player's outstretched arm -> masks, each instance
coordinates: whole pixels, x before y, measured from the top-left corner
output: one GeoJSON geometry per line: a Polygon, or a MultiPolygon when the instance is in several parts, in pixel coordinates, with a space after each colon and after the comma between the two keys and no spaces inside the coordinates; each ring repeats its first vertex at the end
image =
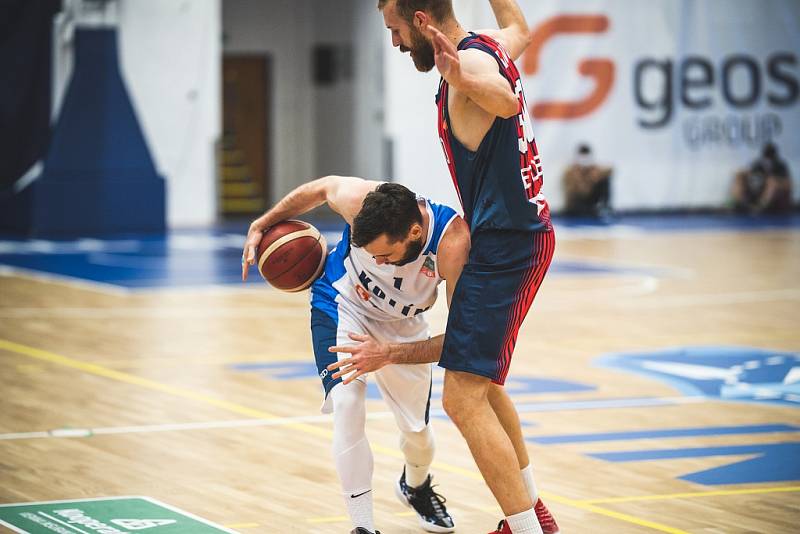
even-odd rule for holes
{"type": "Polygon", "coordinates": [[[342,377],[345,385],[366,373],[373,372],[389,364],[419,364],[437,362],[440,357],[444,338],[443,334],[424,341],[392,344],[382,343],[371,336],[358,334],[350,333],[349,338],[358,343],[351,345],[339,345],[330,347],[329,351],[349,354],[350,355],[328,366],[326,370],[330,372],[337,371],[331,376],[335,379],[342,377]]]}
{"type": "Polygon", "coordinates": [[[364,180],[360,178],[330,175],[305,183],[291,191],[272,208],[253,221],[250,226],[243,249],[242,262],[242,279],[246,281],[249,267],[255,263],[257,249],[264,232],[278,222],[298,216],[326,203],[349,223],[359,210],[367,193],[375,188],[380,183],[364,180]]]}
{"type": "Polygon", "coordinates": [[[427,26],[433,41],[435,63],[438,70],[449,85],[465,95],[481,108],[492,115],[507,118],[517,115],[519,108],[519,100],[507,81],[499,72],[497,62],[486,53],[473,49],[459,51],[442,33],[432,26],[427,26]]]}
{"type": "Polygon", "coordinates": [[[518,59],[530,43],[532,36],[524,16],[516,0],[489,0],[497,22],[500,29],[493,29],[481,30],[476,33],[486,34],[499,42],[506,50],[514,61],[518,59]]]}

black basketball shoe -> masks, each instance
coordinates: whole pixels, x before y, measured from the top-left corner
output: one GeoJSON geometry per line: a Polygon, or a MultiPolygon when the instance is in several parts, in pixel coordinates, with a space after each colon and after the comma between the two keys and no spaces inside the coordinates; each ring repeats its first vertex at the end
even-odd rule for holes
{"type": "Polygon", "coordinates": [[[366,529],[362,527],[359,527],[353,530],[352,530],[350,534],[376,534],[380,534],[380,531],[375,530],[375,533],[373,533],[366,529]]]}
{"type": "Polygon", "coordinates": [[[445,508],[446,499],[434,491],[431,484],[432,478],[430,474],[422,485],[416,488],[412,488],[406,483],[405,468],[395,487],[396,495],[405,505],[414,509],[419,518],[420,524],[425,531],[437,533],[447,533],[454,532],[455,528],[454,521],[445,508]]]}

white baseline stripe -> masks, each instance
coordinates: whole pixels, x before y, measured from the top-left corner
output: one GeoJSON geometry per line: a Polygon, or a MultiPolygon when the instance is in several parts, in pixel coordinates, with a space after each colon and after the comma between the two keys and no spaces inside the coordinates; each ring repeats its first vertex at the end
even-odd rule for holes
{"type": "Polygon", "coordinates": [[[137,318],[148,319],[159,318],[166,319],[173,318],[177,319],[196,318],[241,318],[257,316],[262,317],[308,317],[309,313],[307,302],[302,306],[267,307],[263,306],[247,306],[235,308],[215,307],[140,307],[53,307],[49,306],[35,307],[19,307],[0,309],[0,318],[42,318],[49,317],[81,319],[137,318]]]}
{"type": "MultiPolygon", "coordinates": [[[[273,426],[282,426],[299,423],[332,423],[333,419],[332,415],[314,415],[264,419],[247,419],[132,426],[104,427],[91,429],[57,429],[49,431],[23,432],[0,434],[0,440],[36,439],[41,438],[82,438],[99,435],[107,435],[174,431],[273,426]]],[[[712,399],[700,396],[688,396],[684,397],[669,397],[614,399],[602,399],[560,402],[522,403],[516,406],[520,413],[546,412],[564,410],[608,409],[665,406],[706,402],[712,399]]],[[[390,411],[367,412],[367,418],[373,420],[391,419],[393,415],[390,411]]],[[[442,416],[446,413],[441,409],[431,409],[431,416],[442,416]]]]}
{"type": "Polygon", "coordinates": [[[48,283],[54,283],[85,290],[93,291],[105,294],[110,294],[116,296],[127,296],[131,293],[126,287],[111,284],[98,282],[62,275],[58,275],[50,273],[0,264],[0,276],[15,276],[48,283]]]}
{"type": "Polygon", "coordinates": [[[733,304],[755,302],[766,302],[790,300],[800,300],[800,289],[792,288],[788,289],[729,293],[662,296],[655,296],[644,301],[638,300],[610,304],[615,308],[638,309],[660,309],[666,307],[684,307],[733,304]]]}
{"type": "Polygon", "coordinates": [[[671,406],[672,405],[701,403],[709,401],[708,397],[700,396],[682,396],[680,397],[642,398],[598,400],[565,402],[518,404],[516,405],[517,411],[523,413],[568,410],[607,409],[638,407],[671,406]]]}

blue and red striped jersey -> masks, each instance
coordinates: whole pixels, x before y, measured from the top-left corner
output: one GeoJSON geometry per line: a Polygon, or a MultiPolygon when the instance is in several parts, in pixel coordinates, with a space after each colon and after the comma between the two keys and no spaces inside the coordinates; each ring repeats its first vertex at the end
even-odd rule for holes
{"type": "Polygon", "coordinates": [[[551,228],[549,207],[542,191],[542,165],[533,132],[532,118],[528,111],[519,72],[506,51],[498,42],[487,36],[471,33],[458,44],[458,50],[474,48],[488,53],[497,61],[500,72],[507,80],[519,99],[518,114],[507,119],[497,117],[475,152],[464,147],[452,133],[448,108],[448,83],[442,78],[436,100],[438,108],[438,129],[446,160],[467,221],[473,233],[480,229],[506,229],[532,231],[545,230],[551,228]]]}

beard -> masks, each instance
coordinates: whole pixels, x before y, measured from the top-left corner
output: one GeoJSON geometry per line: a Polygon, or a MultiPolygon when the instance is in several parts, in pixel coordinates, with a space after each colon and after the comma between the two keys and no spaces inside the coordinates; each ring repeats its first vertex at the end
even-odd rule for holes
{"type": "Polygon", "coordinates": [[[396,262],[392,262],[392,265],[397,266],[402,266],[407,264],[417,259],[422,251],[423,245],[422,237],[420,239],[410,242],[403,258],[396,262]]]}
{"type": "Polygon", "coordinates": [[[414,64],[418,71],[423,72],[429,72],[435,66],[434,51],[432,44],[425,38],[421,31],[413,27],[411,28],[411,47],[407,48],[403,46],[400,47],[401,52],[409,51],[414,64]]]}

